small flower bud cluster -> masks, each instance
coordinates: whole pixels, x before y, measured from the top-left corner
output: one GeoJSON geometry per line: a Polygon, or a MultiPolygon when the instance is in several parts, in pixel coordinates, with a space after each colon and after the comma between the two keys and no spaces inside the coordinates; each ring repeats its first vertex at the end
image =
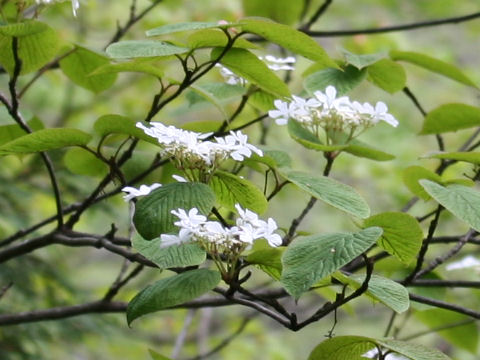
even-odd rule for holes
{"type": "Polygon", "coordinates": [[[395,127],[398,125],[398,121],[388,112],[388,107],[382,102],[377,102],[374,108],[370,103],[360,103],[356,101],[352,101],[346,96],[336,98],[337,92],[334,86],[327,86],[325,93],[316,90],[313,98],[305,99],[300,97],[294,96],[292,101],[287,102],[278,99],[274,101],[276,109],[269,111],[269,116],[274,119],[278,125],[286,125],[289,119],[295,120],[314,133],[318,134],[319,129],[323,129],[327,135],[343,133],[348,136],[348,141],[364,130],[375,125],[380,121],[384,121],[395,127]]]}
{"type": "MultiPolygon", "coordinates": [[[[78,9],[80,5],[79,2],[79,0],[71,0],[72,6],[73,15],[76,16],[76,12],[78,9]]],[[[63,2],[67,0],[36,0],[36,3],[39,4],[50,4],[56,2],[63,2]]]]}
{"type": "Polygon", "coordinates": [[[187,212],[183,209],[173,210],[171,213],[180,219],[174,224],[180,228],[178,235],[161,234],[161,238],[162,242],[160,246],[165,247],[186,242],[197,242],[209,250],[212,244],[218,252],[236,250],[241,251],[251,246],[255,240],[263,238],[267,240],[270,246],[275,247],[281,245],[282,241],[280,235],[274,233],[277,228],[276,222],[271,218],[266,221],[260,220],[257,214],[247,209],[242,209],[237,203],[236,206],[239,216],[236,221],[236,226],[227,228],[217,221],[207,221],[207,217],[198,213],[198,208],[192,208],[187,212]]]}
{"type": "Polygon", "coordinates": [[[198,133],[177,128],[173,126],[166,126],[158,122],[152,122],[150,127],[146,127],[141,123],[137,123],[137,127],[142,129],[146,134],[157,139],[159,143],[163,147],[164,155],[172,157],[174,162],[181,170],[190,169],[200,170],[206,172],[213,172],[223,160],[230,158],[238,161],[242,161],[246,158],[250,157],[254,152],[263,157],[262,151],[247,142],[248,137],[240,131],[234,132],[232,130],[228,136],[215,138],[215,142],[206,140],[213,133],[198,133]]]}

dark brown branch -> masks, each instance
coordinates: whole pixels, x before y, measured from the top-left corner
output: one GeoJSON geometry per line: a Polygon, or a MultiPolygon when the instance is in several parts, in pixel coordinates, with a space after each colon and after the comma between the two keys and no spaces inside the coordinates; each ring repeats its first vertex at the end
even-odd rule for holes
{"type": "Polygon", "coordinates": [[[315,37],[334,37],[349,36],[367,34],[375,34],[391,32],[411,30],[448,24],[455,24],[472,20],[480,17],[480,12],[476,12],[468,15],[432,20],[422,21],[411,23],[391,26],[372,28],[326,31],[305,31],[306,34],[315,37]]]}
{"type": "Polygon", "coordinates": [[[416,302],[425,304],[444,309],[453,311],[462,314],[469,316],[476,319],[480,319],[480,313],[468,308],[463,307],[453,304],[442,301],[429,298],[414,294],[409,294],[410,300],[416,302]]]}
{"type": "Polygon", "coordinates": [[[325,0],[324,2],[317,10],[307,22],[299,28],[302,31],[308,31],[313,24],[317,22],[320,17],[325,13],[333,1],[334,0],[325,0]]]}
{"type": "Polygon", "coordinates": [[[438,287],[459,288],[463,288],[480,289],[480,281],[475,281],[453,280],[449,280],[427,279],[417,279],[407,285],[410,287],[438,287]]]}

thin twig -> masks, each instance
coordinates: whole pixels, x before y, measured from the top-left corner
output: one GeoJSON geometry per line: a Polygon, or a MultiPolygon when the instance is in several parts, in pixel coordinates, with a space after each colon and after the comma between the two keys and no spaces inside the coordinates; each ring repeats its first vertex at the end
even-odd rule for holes
{"type": "Polygon", "coordinates": [[[414,294],[409,294],[410,300],[416,302],[434,306],[435,307],[453,311],[462,314],[469,316],[476,319],[480,319],[480,313],[468,308],[449,303],[442,301],[429,298],[414,294]]]}
{"type": "Polygon", "coordinates": [[[317,10],[307,22],[299,28],[300,30],[304,31],[308,31],[313,24],[318,21],[318,20],[326,11],[333,1],[334,0],[325,0],[324,2],[317,10]]]}

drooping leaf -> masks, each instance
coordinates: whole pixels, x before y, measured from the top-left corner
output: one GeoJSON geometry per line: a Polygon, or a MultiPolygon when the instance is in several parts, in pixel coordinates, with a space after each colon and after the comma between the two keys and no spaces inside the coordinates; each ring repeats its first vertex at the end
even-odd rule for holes
{"type": "Polygon", "coordinates": [[[231,210],[235,210],[235,204],[238,203],[242,207],[250,210],[259,214],[264,213],[267,209],[268,203],[263,193],[251,182],[236,175],[223,171],[217,170],[211,180],[210,185],[219,203],[231,210]]]}
{"type": "Polygon", "coordinates": [[[377,227],[368,228],[356,233],[337,233],[322,235],[315,235],[296,239],[289,245],[282,258],[283,271],[281,280],[286,290],[293,296],[297,298],[319,280],[331,274],[366,251],[382,235],[382,229],[377,227]]]}
{"type": "MultiPolygon", "coordinates": [[[[221,63],[237,75],[253,83],[262,89],[278,97],[290,97],[290,92],[287,86],[273,71],[269,69],[265,63],[252,53],[245,49],[233,48],[228,51],[220,60],[221,63]]],[[[211,58],[216,59],[220,56],[223,50],[222,48],[216,48],[212,50],[211,58]]]]}
{"type": "Polygon", "coordinates": [[[99,159],[92,153],[81,148],[71,148],[64,154],[63,161],[68,170],[75,174],[90,176],[95,176],[102,177],[109,173],[109,166],[99,159]]]}
{"type": "MultiPolygon", "coordinates": [[[[228,38],[224,32],[217,29],[207,29],[203,30],[197,31],[190,36],[187,41],[187,45],[192,49],[202,48],[217,47],[222,47],[226,46],[228,42],[228,38]]],[[[255,49],[259,47],[251,42],[245,39],[239,38],[234,41],[233,48],[255,49]]]]}
{"type": "Polygon", "coordinates": [[[441,152],[443,153],[438,153],[430,154],[424,157],[442,159],[454,160],[458,161],[462,161],[475,164],[480,164],[480,152],[441,152]]]}
{"type": "Polygon", "coordinates": [[[329,67],[338,68],[338,65],[330,58],[326,52],[314,39],[303,33],[289,26],[274,22],[268,19],[252,18],[247,18],[240,21],[243,32],[244,31],[249,32],[260,36],[272,42],[277,44],[294,53],[302,56],[317,63],[322,63],[329,67]]]}
{"type": "Polygon", "coordinates": [[[480,126],[480,108],[464,104],[453,103],[443,105],[429,112],[425,118],[423,127],[420,133],[421,135],[430,134],[437,134],[447,132],[449,132],[480,126]]]}
{"type": "Polygon", "coordinates": [[[430,199],[430,196],[423,188],[419,183],[419,179],[427,179],[436,182],[441,183],[441,177],[437,174],[423,167],[419,166],[411,166],[403,170],[403,181],[407,188],[414,194],[420,198],[426,201],[430,199]]]}
{"type": "Polygon", "coordinates": [[[233,27],[239,24],[233,23],[223,24],[219,24],[219,22],[182,22],[178,23],[169,24],[154,28],[147,31],[146,34],[148,37],[164,35],[179,32],[197,30],[216,28],[224,28],[233,27]]]}
{"type": "Polygon", "coordinates": [[[157,78],[161,78],[164,74],[162,69],[157,65],[151,61],[146,61],[140,58],[141,59],[134,59],[134,60],[111,64],[109,63],[99,67],[89,75],[91,76],[98,75],[113,74],[125,72],[130,72],[141,73],[151,75],[157,78]]]}
{"type": "Polygon", "coordinates": [[[149,353],[152,359],[153,360],[171,360],[171,359],[158,353],[151,349],[149,349],[149,353]]]}
{"type": "Polygon", "coordinates": [[[22,136],[0,146],[0,155],[3,155],[19,153],[31,153],[40,152],[72,146],[80,146],[85,145],[91,140],[91,135],[77,129],[65,128],[50,128],[36,131],[36,132],[22,136]]]}
{"type": "Polygon", "coordinates": [[[432,72],[442,75],[456,81],[464,84],[470,86],[477,88],[477,85],[460,70],[456,66],[434,58],[424,54],[414,52],[400,51],[395,50],[390,52],[390,56],[392,60],[408,62],[421,67],[432,72]]]}
{"type": "Polygon", "coordinates": [[[136,203],[133,221],[137,230],[142,237],[149,240],[157,237],[161,234],[168,233],[177,229],[173,223],[179,219],[170,212],[180,208],[188,211],[195,207],[204,215],[208,215],[215,201],[215,196],[211,189],[205,184],[199,183],[176,182],[168,184],[156,189],[146,196],[142,198],[136,203]]]}
{"type": "Polygon", "coordinates": [[[379,246],[390,254],[396,257],[403,263],[407,265],[416,257],[421,247],[423,239],[423,232],[417,220],[412,216],[408,214],[399,212],[385,212],[370,217],[364,220],[364,226],[367,227],[377,226],[383,228],[383,234],[377,242],[379,246]]]}
{"type": "Polygon", "coordinates": [[[132,247],[146,258],[152,261],[161,269],[165,269],[175,267],[184,267],[202,264],[206,259],[206,252],[197,243],[185,243],[162,248],[160,238],[156,238],[152,240],[146,240],[138,236],[134,236],[132,240],[132,247]]]}
{"type": "Polygon", "coordinates": [[[370,210],[368,205],[362,197],[351,187],[325,176],[313,176],[304,172],[294,171],[283,171],[282,174],[290,181],[311,195],[321,200],[334,207],[360,218],[367,218],[370,214],[370,210]]]}
{"type": "Polygon", "coordinates": [[[304,81],[304,87],[311,96],[316,91],[320,91],[324,92],[327,86],[332,85],[336,88],[338,96],[346,94],[361,83],[365,78],[367,73],[367,69],[358,70],[355,66],[349,65],[342,70],[331,68],[327,68],[319,71],[307,76],[304,81]]]}
{"type": "Polygon", "coordinates": [[[347,63],[352,65],[356,67],[356,68],[360,70],[365,67],[367,67],[375,63],[384,58],[385,58],[386,54],[382,52],[381,53],[367,54],[355,54],[343,49],[342,52],[344,56],[347,63]]]}
{"type": "Polygon", "coordinates": [[[163,41],[147,40],[128,40],[111,44],[106,50],[107,54],[112,58],[117,59],[124,59],[148,57],[163,57],[178,54],[182,54],[187,52],[191,49],[174,45],[163,41]]]}
{"type": "Polygon", "coordinates": [[[395,158],[395,156],[370,146],[357,139],[352,139],[348,144],[342,151],[349,153],[355,156],[369,159],[377,161],[387,161],[391,160],[395,158]]]}
{"type": "Polygon", "coordinates": [[[285,249],[283,246],[279,248],[268,248],[257,250],[249,254],[246,259],[248,263],[256,265],[262,270],[271,276],[276,280],[280,280],[281,275],[282,271],[282,264],[281,259],[285,249]]]}
{"type": "Polygon", "coordinates": [[[461,220],[465,222],[475,230],[480,231],[480,192],[472,188],[461,185],[452,185],[445,187],[429,180],[424,179],[419,181],[426,191],[440,204],[461,220]]]}
{"type": "Polygon", "coordinates": [[[110,134],[122,134],[132,136],[145,141],[153,144],[158,145],[158,140],[155,138],[148,135],[142,130],[136,127],[137,121],[131,119],[127,117],[115,114],[108,114],[102,116],[95,121],[94,127],[95,131],[102,137],[110,134]]]}
{"type": "Polygon", "coordinates": [[[21,63],[21,69],[20,74],[26,74],[37,70],[52,60],[59,50],[61,42],[56,31],[46,24],[32,20],[21,23],[4,25],[0,26],[0,63],[11,76],[13,74],[15,63],[12,46],[14,36],[17,40],[17,53],[21,63]]]}
{"type": "Polygon", "coordinates": [[[246,0],[242,0],[243,9],[246,16],[258,16],[271,19],[278,22],[290,25],[298,21],[303,8],[302,2],[298,1],[285,0],[271,1],[246,0]]]}
{"type": "Polygon", "coordinates": [[[395,93],[403,89],[406,85],[406,79],[407,81],[406,73],[403,67],[399,64],[395,62],[388,59],[383,59],[369,66],[367,70],[368,74],[368,80],[378,87],[382,89],[391,94],[395,93]]]}
{"type": "MultiPolygon", "coordinates": [[[[2,145],[26,134],[26,133],[20,126],[15,124],[7,125],[0,126],[0,145],[2,145]]],[[[36,131],[44,128],[43,124],[38,118],[34,117],[26,123],[34,131],[36,131]]]]}
{"type": "Polygon", "coordinates": [[[146,314],[169,308],[173,306],[181,304],[194,299],[214,288],[220,282],[221,277],[219,272],[206,269],[194,269],[196,270],[187,271],[177,275],[162,279],[144,289],[133,298],[129,303],[127,309],[127,321],[129,325],[137,318],[146,314]]]}

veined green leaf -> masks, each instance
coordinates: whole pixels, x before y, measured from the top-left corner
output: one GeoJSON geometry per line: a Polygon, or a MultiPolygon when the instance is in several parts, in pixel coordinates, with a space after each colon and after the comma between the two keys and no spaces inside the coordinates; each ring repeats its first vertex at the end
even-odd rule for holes
{"type": "Polygon", "coordinates": [[[181,304],[194,299],[211,290],[220,282],[221,277],[219,272],[206,269],[194,269],[196,270],[187,271],[177,275],[160,280],[144,289],[133,298],[129,303],[127,309],[127,321],[129,325],[137,318],[146,314],[169,308],[173,306],[181,304]]]}
{"type": "Polygon", "coordinates": [[[327,68],[319,71],[307,76],[304,81],[304,87],[311,96],[316,91],[320,91],[324,92],[327,86],[332,85],[336,88],[338,96],[344,95],[357,86],[365,79],[367,73],[366,69],[358,70],[355,66],[349,65],[342,70],[331,68],[327,68]]]}
{"type": "Polygon", "coordinates": [[[477,85],[461,71],[455,66],[453,65],[421,53],[402,51],[394,51],[396,50],[390,52],[390,57],[394,60],[399,61],[403,61],[408,62],[421,67],[432,72],[442,75],[456,81],[464,84],[470,86],[477,88],[477,85]]]}
{"type": "Polygon", "coordinates": [[[75,174],[90,176],[102,177],[109,173],[109,166],[99,159],[93,154],[85,149],[79,148],[70,148],[65,154],[63,158],[63,162],[69,171],[75,174]]]}
{"type": "Polygon", "coordinates": [[[373,64],[386,57],[386,55],[384,52],[371,54],[355,54],[343,49],[342,52],[345,58],[346,62],[352,65],[360,70],[373,64]]]}
{"type": "MultiPolygon", "coordinates": [[[[278,97],[290,97],[290,92],[286,84],[271,70],[267,66],[267,65],[256,56],[247,50],[236,48],[232,48],[220,60],[221,63],[239,76],[255,84],[262,89],[278,97]]],[[[216,59],[219,57],[223,50],[222,48],[216,48],[212,50],[211,58],[216,59]]]]}
{"type": "Polygon", "coordinates": [[[437,202],[443,206],[459,219],[465,222],[475,230],[480,231],[480,192],[472,188],[461,185],[452,185],[445,187],[429,180],[424,179],[419,181],[424,188],[437,202]]]}
{"type": "Polygon", "coordinates": [[[146,240],[138,236],[134,236],[132,240],[132,247],[146,258],[152,261],[161,269],[165,269],[175,267],[184,267],[202,264],[206,259],[206,252],[196,243],[185,243],[162,248],[160,238],[156,238],[152,240],[146,240]]]}
{"type": "Polygon", "coordinates": [[[124,116],[119,115],[115,114],[108,114],[102,116],[95,121],[94,127],[95,131],[101,136],[105,136],[111,134],[122,134],[132,136],[145,141],[153,144],[158,145],[158,140],[155,138],[148,135],[142,130],[136,127],[137,121],[131,119],[124,116]]]}
{"type": "Polygon", "coordinates": [[[421,247],[423,239],[423,232],[417,220],[412,216],[405,213],[397,212],[385,212],[370,217],[364,220],[364,226],[367,227],[377,226],[383,228],[383,233],[381,237],[377,242],[379,246],[390,254],[395,256],[403,263],[407,265],[416,257],[421,247]]]}
{"type": "Polygon", "coordinates": [[[318,63],[324,63],[327,67],[338,68],[337,64],[330,58],[326,52],[314,39],[303,33],[289,26],[274,22],[268,19],[251,18],[241,19],[241,24],[242,30],[251,33],[256,34],[293,52],[318,63]]]}
{"type": "MultiPolygon", "coordinates": [[[[0,126],[0,145],[2,145],[26,134],[26,133],[19,125],[15,124],[7,125],[0,126]]],[[[39,130],[44,128],[43,124],[38,118],[34,117],[26,123],[34,131],[39,130]]]]}
{"type": "MultiPolygon", "coordinates": [[[[187,41],[187,45],[192,49],[214,47],[223,47],[227,45],[228,39],[226,35],[223,31],[216,29],[206,29],[204,30],[197,31],[190,36],[187,41]]],[[[258,46],[242,38],[235,39],[233,46],[234,48],[257,49],[258,46]]]]}
{"type": "Polygon", "coordinates": [[[112,58],[117,59],[142,58],[143,57],[163,57],[178,54],[182,54],[191,50],[189,48],[173,45],[166,42],[151,40],[129,40],[127,41],[123,41],[111,44],[106,50],[107,54],[112,58]]]}
{"type": "Polygon", "coordinates": [[[430,134],[436,134],[470,128],[480,126],[480,108],[464,104],[453,103],[443,105],[429,112],[426,117],[420,135],[430,134]]]}
{"type": "Polygon", "coordinates": [[[0,26],[0,34],[3,35],[13,37],[22,37],[37,34],[45,31],[49,29],[49,26],[46,24],[38,21],[32,20],[28,20],[20,23],[15,23],[3,25],[0,26]]]}
{"type": "Polygon", "coordinates": [[[287,178],[290,181],[311,195],[325,202],[330,205],[357,217],[362,218],[367,218],[370,214],[370,209],[364,199],[351,187],[325,176],[314,176],[303,172],[295,171],[281,171],[281,174],[287,178]]]}
{"type": "Polygon", "coordinates": [[[215,201],[215,196],[211,189],[206,185],[201,183],[179,182],[168,184],[156,189],[146,196],[140,199],[136,204],[133,221],[137,230],[142,237],[149,240],[157,237],[161,234],[169,233],[177,229],[173,223],[179,219],[170,212],[180,208],[188,211],[195,207],[204,215],[208,215],[215,201]]]}
{"type": "Polygon", "coordinates": [[[234,27],[240,24],[234,23],[221,24],[218,22],[182,22],[178,23],[164,25],[156,28],[151,29],[146,32],[146,35],[150,37],[169,34],[179,32],[197,30],[216,28],[223,28],[234,27]]]}
{"type": "Polygon", "coordinates": [[[192,84],[191,86],[190,84],[190,89],[196,93],[204,98],[211,103],[219,110],[222,115],[223,119],[227,120],[228,119],[228,115],[225,109],[221,103],[220,100],[215,97],[216,96],[204,88],[203,87],[192,84]]]}
{"type": "Polygon", "coordinates": [[[0,155],[41,152],[65,147],[86,145],[91,139],[92,136],[80,130],[65,128],[50,128],[36,131],[36,132],[22,136],[0,146],[0,155]]]}
{"type": "Polygon", "coordinates": [[[223,171],[217,170],[211,180],[210,185],[214,192],[219,203],[231,210],[235,211],[235,204],[238,203],[242,208],[246,208],[259,214],[264,213],[267,209],[268,203],[263,193],[252,183],[233,174],[223,171]]]}
{"type": "Polygon", "coordinates": [[[286,290],[293,296],[297,298],[314,284],[323,278],[331,274],[369,249],[375,243],[382,233],[382,229],[377,227],[368,228],[356,233],[337,233],[322,235],[315,235],[296,239],[289,245],[282,258],[283,271],[281,280],[286,290]]]}
{"type": "Polygon", "coordinates": [[[437,174],[423,167],[419,166],[411,166],[403,170],[403,181],[407,188],[414,194],[420,198],[426,201],[430,199],[430,196],[423,188],[419,183],[419,179],[426,179],[431,180],[435,182],[441,183],[441,177],[437,174]]]}
{"type": "Polygon", "coordinates": [[[246,257],[246,261],[251,264],[257,265],[258,267],[269,275],[276,280],[280,280],[281,275],[282,271],[282,264],[281,259],[286,247],[280,247],[278,248],[267,248],[254,251],[246,257]]]}
{"type": "Polygon", "coordinates": [[[76,84],[88,90],[98,93],[107,89],[113,85],[116,79],[116,75],[114,73],[92,74],[98,68],[109,64],[109,59],[104,55],[80,46],[76,46],[74,50],[67,56],[60,60],[60,67],[65,75],[76,84]]]}
{"type": "Polygon", "coordinates": [[[406,82],[407,78],[406,73],[403,67],[399,64],[391,60],[387,59],[383,59],[369,66],[367,70],[368,74],[368,80],[378,87],[387,92],[392,94],[402,90],[406,86],[406,82]]]}
{"type": "MultiPolygon", "coordinates": [[[[240,85],[235,85],[229,84],[222,82],[214,82],[210,83],[206,83],[197,85],[197,88],[204,93],[215,99],[218,104],[223,104],[233,100],[238,99],[246,93],[246,88],[240,85]]],[[[196,92],[189,92],[185,95],[190,105],[190,106],[203,101],[207,101],[206,98],[200,95],[196,92]]],[[[219,129],[217,127],[215,130],[219,129]]]]}

